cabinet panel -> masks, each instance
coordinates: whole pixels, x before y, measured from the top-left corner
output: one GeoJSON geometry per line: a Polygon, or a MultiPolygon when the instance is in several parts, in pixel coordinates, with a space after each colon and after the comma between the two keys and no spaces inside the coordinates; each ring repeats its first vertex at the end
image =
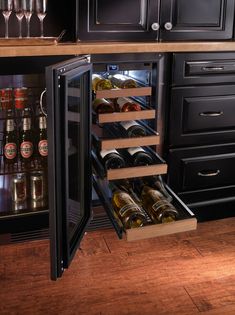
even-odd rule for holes
{"type": "Polygon", "coordinates": [[[170,145],[177,145],[215,143],[226,142],[233,141],[235,133],[235,118],[233,114],[234,110],[234,104],[235,96],[234,92],[235,86],[231,85],[229,86],[210,86],[196,87],[174,88],[172,90],[172,94],[169,131],[170,141],[170,145]]]}
{"type": "Polygon", "coordinates": [[[191,191],[204,189],[212,187],[219,187],[233,185],[234,181],[235,171],[233,166],[235,162],[235,147],[233,143],[228,145],[224,145],[187,148],[170,150],[169,157],[169,185],[177,192],[191,191]]]}
{"type": "Polygon", "coordinates": [[[161,36],[161,40],[186,40],[221,39],[227,39],[232,38],[233,30],[234,0],[200,0],[196,1],[192,0],[166,0],[161,2],[161,23],[162,27],[161,36]]]}
{"type": "Polygon", "coordinates": [[[154,40],[158,39],[158,27],[154,31],[151,26],[154,22],[159,24],[159,0],[149,0],[151,1],[143,0],[128,0],[130,1],[122,0],[118,1],[100,0],[81,0],[78,1],[77,20],[77,36],[79,40],[87,39],[96,40],[143,40],[154,40]]]}
{"type": "Polygon", "coordinates": [[[178,53],[173,55],[173,72],[172,85],[176,86],[200,84],[229,83],[235,82],[235,53],[178,53]]]}

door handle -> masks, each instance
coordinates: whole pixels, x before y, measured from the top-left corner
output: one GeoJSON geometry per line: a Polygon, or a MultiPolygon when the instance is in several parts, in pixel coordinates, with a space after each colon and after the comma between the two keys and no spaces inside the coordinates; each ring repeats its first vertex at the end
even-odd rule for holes
{"type": "Polygon", "coordinates": [[[159,23],[156,22],[152,24],[151,27],[153,31],[157,31],[161,28],[160,27],[159,23]]]}
{"type": "Polygon", "coordinates": [[[203,112],[199,113],[199,116],[213,117],[217,117],[222,115],[224,114],[223,111],[211,112],[213,111],[206,111],[208,112],[203,112]]]}
{"type": "Polygon", "coordinates": [[[164,28],[168,31],[169,31],[173,28],[173,24],[171,22],[167,22],[164,24],[164,28]]]}
{"type": "Polygon", "coordinates": [[[205,177],[211,177],[219,175],[220,171],[219,169],[214,171],[212,170],[207,170],[199,172],[198,171],[198,176],[205,177]]]}
{"type": "Polygon", "coordinates": [[[222,66],[207,66],[200,68],[204,71],[212,71],[210,72],[217,71],[223,71],[224,69],[224,67],[222,66]]]}

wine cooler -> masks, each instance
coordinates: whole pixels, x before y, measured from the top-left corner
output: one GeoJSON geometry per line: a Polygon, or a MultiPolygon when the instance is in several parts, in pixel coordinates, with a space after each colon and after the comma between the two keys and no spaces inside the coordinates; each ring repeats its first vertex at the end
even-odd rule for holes
{"type": "Polygon", "coordinates": [[[6,60],[3,68],[6,73],[1,79],[3,89],[10,88],[13,96],[11,105],[1,108],[2,143],[1,147],[2,157],[1,189],[2,191],[0,224],[4,225],[8,219],[6,234],[31,232],[29,238],[45,236],[49,215],[51,250],[51,278],[55,280],[63,275],[63,270],[69,267],[85,231],[91,226],[106,226],[108,221],[116,230],[118,237],[131,241],[196,229],[197,222],[193,214],[164,181],[164,177],[167,172],[167,165],[162,156],[164,137],[165,105],[167,98],[168,55],[152,53],[150,54],[117,54],[74,57],[69,56],[44,58],[27,59],[33,66],[29,69],[24,67],[27,58],[18,59],[16,69],[9,71],[6,60]],[[27,88],[33,96],[26,106],[18,101],[14,91],[27,88]],[[14,155],[14,134],[17,138],[14,161],[8,162],[5,154],[14,155]],[[95,223],[101,212],[105,220],[104,224],[95,223]],[[34,146],[29,161],[26,157],[30,150],[29,143],[34,146]],[[27,142],[27,146],[22,149],[21,142],[27,142]],[[97,209],[103,209],[96,218],[97,209]],[[9,151],[4,147],[10,142],[9,151]],[[31,118],[31,128],[27,126],[31,118]],[[24,207],[19,207],[22,202],[24,207]]]}

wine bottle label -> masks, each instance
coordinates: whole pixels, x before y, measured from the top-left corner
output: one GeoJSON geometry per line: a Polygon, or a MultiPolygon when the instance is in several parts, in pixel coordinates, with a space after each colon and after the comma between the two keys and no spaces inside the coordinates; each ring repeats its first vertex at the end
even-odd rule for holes
{"type": "Polygon", "coordinates": [[[116,151],[118,150],[112,149],[110,150],[101,150],[100,152],[100,156],[103,158],[107,155],[111,153],[120,154],[116,151]]]}
{"type": "Polygon", "coordinates": [[[20,152],[22,157],[28,159],[26,158],[30,158],[32,156],[33,152],[33,146],[32,142],[28,141],[25,141],[21,143],[20,148],[20,152]]]}
{"type": "Polygon", "coordinates": [[[117,99],[117,103],[121,112],[122,109],[123,107],[126,103],[133,103],[132,100],[131,100],[127,98],[123,97],[124,98],[119,98],[117,99]]]}
{"type": "Polygon", "coordinates": [[[136,153],[141,152],[145,152],[145,150],[143,148],[139,147],[132,147],[134,148],[129,148],[127,149],[128,153],[132,156],[136,153]]]}
{"type": "Polygon", "coordinates": [[[31,118],[27,117],[28,118],[23,118],[23,129],[24,131],[32,129],[31,128],[31,118]]]}
{"type": "Polygon", "coordinates": [[[4,154],[7,160],[8,159],[10,160],[15,158],[17,153],[17,147],[16,143],[7,143],[4,147],[4,154]]]}
{"type": "Polygon", "coordinates": [[[44,116],[40,116],[39,119],[39,128],[42,129],[46,129],[47,128],[47,124],[46,117],[44,116]]]}
{"type": "Polygon", "coordinates": [[[126,130],[127,130],[131,127],[133,126],[140,125],[135,121],[126,121],[124,122],[120,122],[120,125],[126,130]]]}
{"type": "Polygon", "coordinates": [[[14,131],[14,120],[12,119],[8,119],[6,123],[6,131],[9,132],[14,131]]]}
{"type": "Polygon", "coordinates": [[[45,138],[45,140],[40,140],[38,144],[38,150],[40,155],[43,156],[48,156],[48,142],[45,138]]]}
{"type": "Polygon", "coordinates": [[[131,203],[133,204],[128,204],[122,207],[119,211],[119,215],[122,217],[124,217],[128,211],[129,212],[130,210],[135,211],[139,211],[140,209],[137,204],[131,203]]]}

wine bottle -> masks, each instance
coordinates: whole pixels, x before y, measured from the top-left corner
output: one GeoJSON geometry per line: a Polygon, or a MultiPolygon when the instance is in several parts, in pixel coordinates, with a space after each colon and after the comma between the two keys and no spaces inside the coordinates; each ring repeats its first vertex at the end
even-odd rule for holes
{"type": "Polygon", "coordinates": [[[103,98],[101,99],[97,98],[93,100],[92,106],[94,111],[98,114],[107,113],[111,113],[115,111],[115,108],[113,102],[109,100],[103,98]]]}
{"type": "Polygon", "coordinates": [[[113,87],[111,81],[109,79],[105,79],[102,75],[97,74],[93,74],[92,77],[92,88],[94,92],[95,92],[99,90],[103,90],[112,89],[113,87]]]}
{"type": "Polygon", "coordinates": [[[169,202],[166,199],[161,192],[146,185],[143,185],[141,189],[141,198],[143,206],[146,211],[154,223],[162,223],[171,222],[176,220],[178,216],[178,212],[174,206],[169,202]]]}
{"type": "Polygon", "coordinates": [[[124,159],[116,149],[111,149],[113,150],[101,150],[99,154],[100,154],[101,161],[104,166],[106,170],[111,169],[115,169],[125,167],[125,161],[124,159]]]}
{"type": "Polygon", "coordinates": [[[38,119],[38,128],[36,137],[37,139],[37,144],[36,149],[37,147],[37,152],[41,166],[46,167],[47,165],[48,148],[47,131],[47,120],[45,115],[40,111],[38,119]]]}
{"type": "Polygon", "coordinates": [[[129,98],[123,97],[119,97],[121,98],[117,98],[116,103],[118,107],[118,110],[121,112],[138,111],[141,111],[141,106],[136,102],[135,102],[129,98]]]}
{"type": "Polygon", "coordinates": [[[143,226],[147,221],[147,219],[144,213],[141,209],[140,207],[126,191],[122,190],[112,183],[110,183],[110,187],[112,191],[112,204],[115,211],[122,222],[126,230],[127,229],[134,228],[143,226]]]}
{"type": "Polygon", "coordinates": [[[120,74],[116,74],[109,77],[110,80],[113,85],[114,86],[118,88],[124,88],[122,89],[129,88],[136,88],[137,86],[137,84],[135,80],[127,76],[120,74]]]}
{"type": "Polygon", "coordinates": [[[153,159],[151,156],[144,148],[140,147],[132,147],[134,148],[129,148],[126,150],[128,154],[129,159],[132,165],[135,166],[149,165],[153,164],[153,159]]]}
{"type": "Polygon", "coordinates": [[[173,198],[168,192],[165,187],[161,175],[156,175],[158,176],[145,177],[145,181],[147,184],[148,185],[154,188],[157,188],[164,196],[169,202],[172,202],[173,198]]]}
{"type": "Polygon", "coordinates": [[[128,137],[137,137],[146,136],[146,130],[144,126],[139,124],[138,122],[134,121],[122,121],[124,122],[120,122],[120,125],[123,129],[128,137]]]}
{"type": "Polygon", "coordinates": [[[16,162],[17,158],[17,134],[15,126],[15,122],[13,116],[12,110],[10,108],[7,112],[7,116],[5,128],[4,132],[3,143],[4,159],[7,164],[13,164],[16,162]]]}

